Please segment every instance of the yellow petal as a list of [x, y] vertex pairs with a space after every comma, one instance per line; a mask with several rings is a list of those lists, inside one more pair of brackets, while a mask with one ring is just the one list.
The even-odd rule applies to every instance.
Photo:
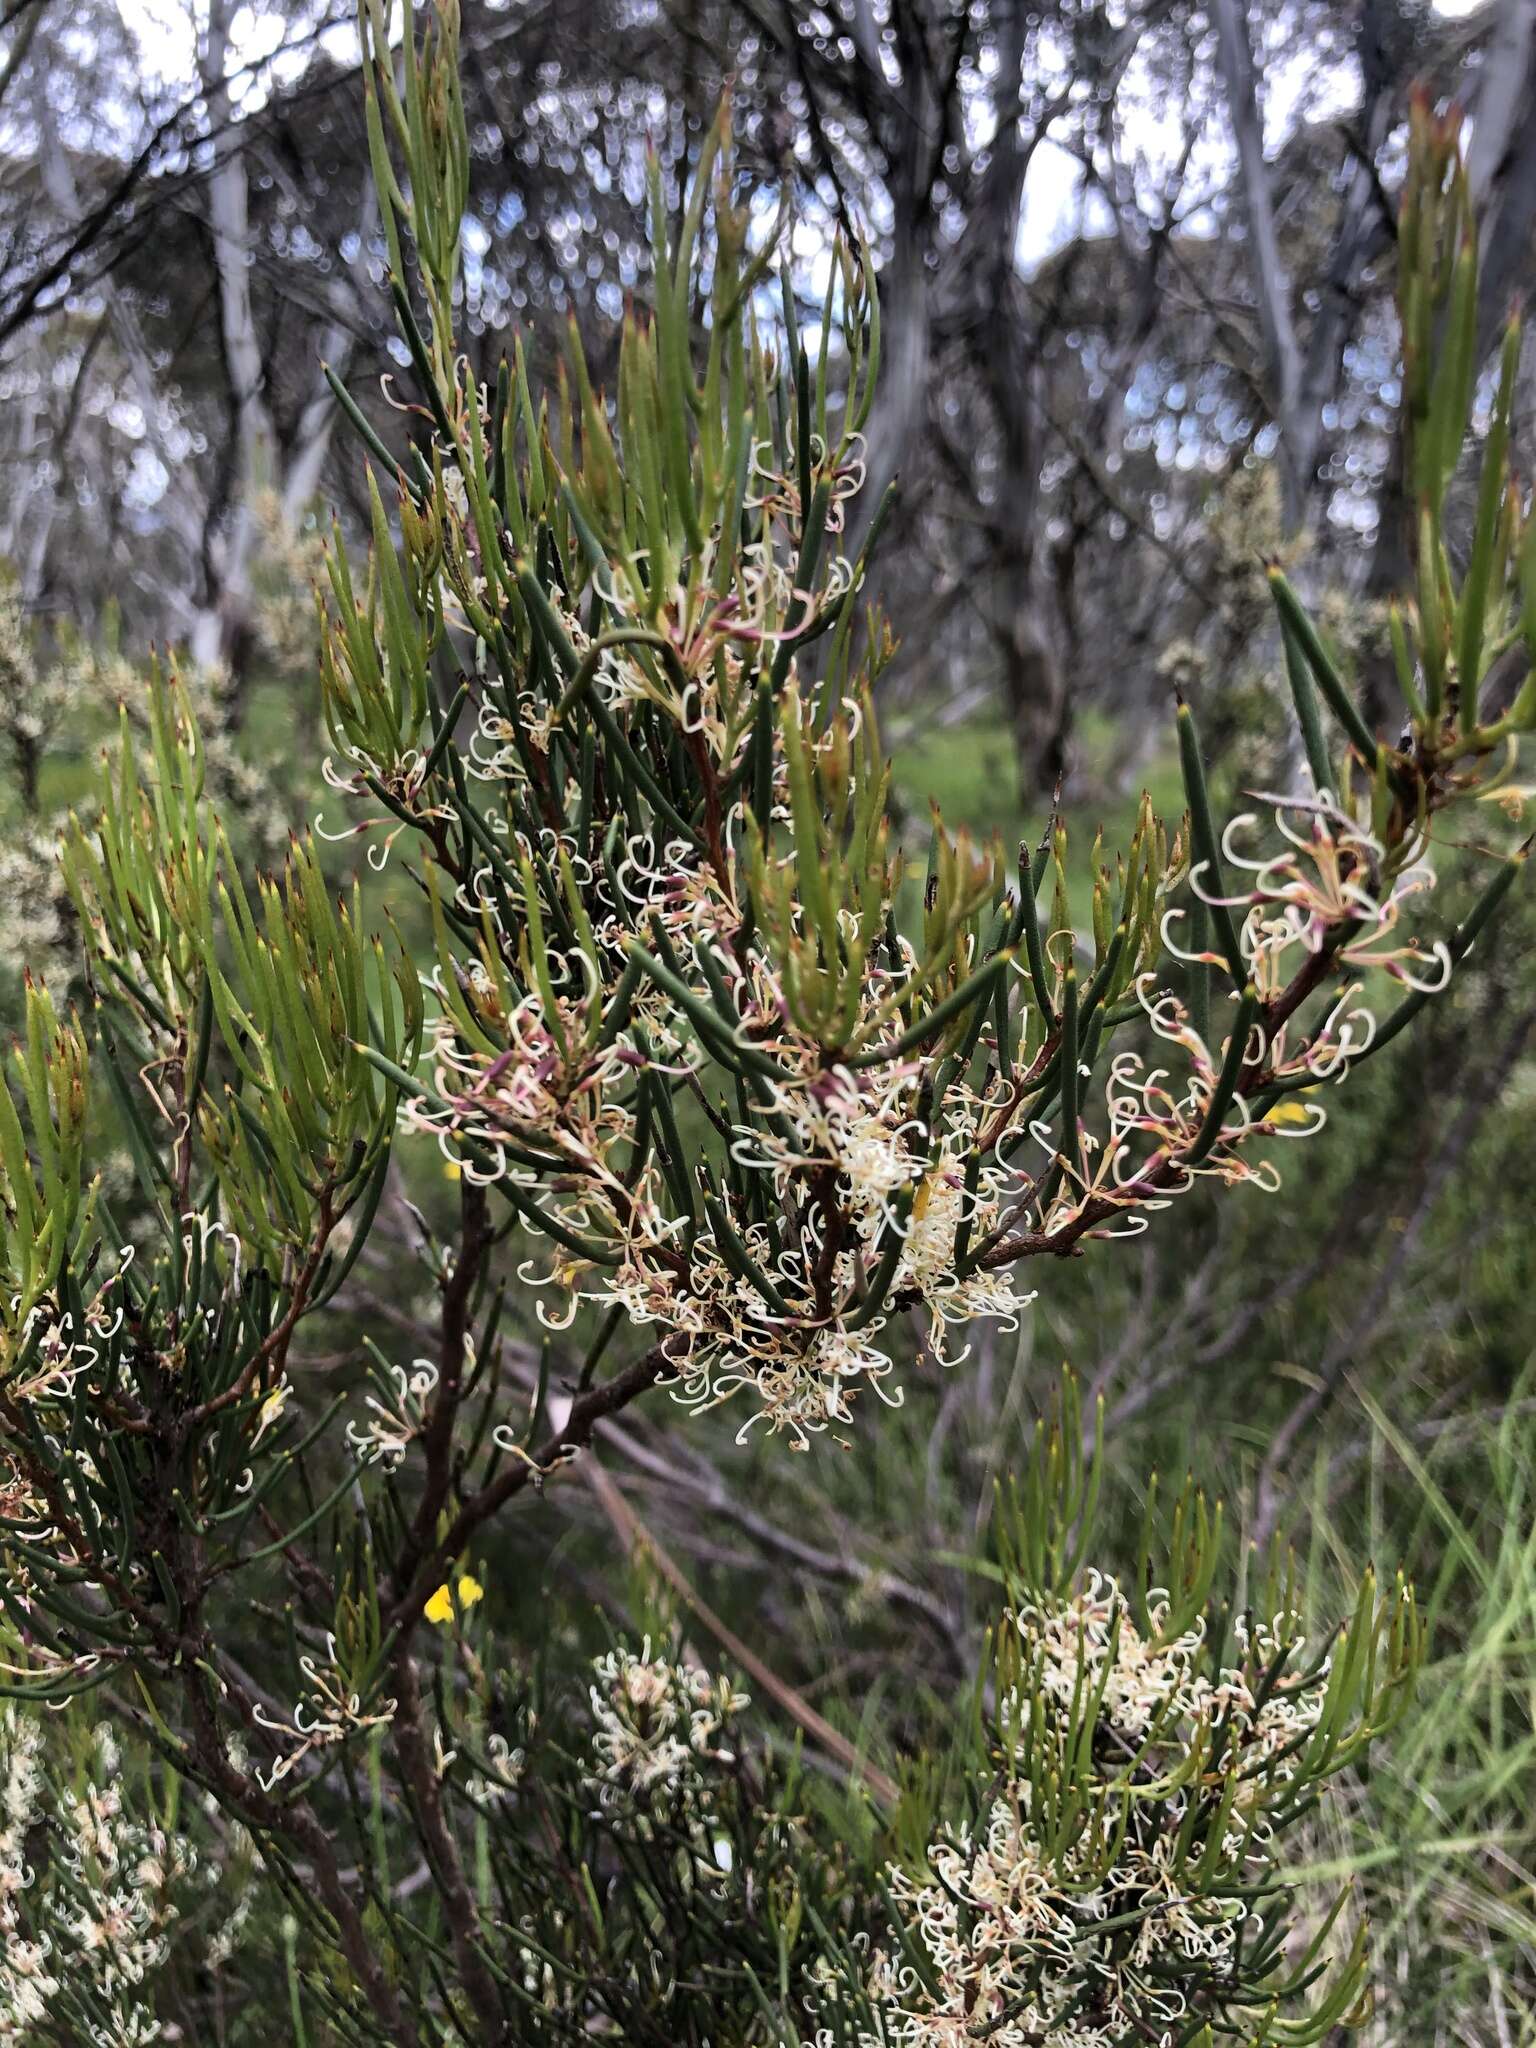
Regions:
[[466, 1610], [482, 1599], [484, 1590], [482, 1585], [471, 1575], [467, 1573], [460, 1576], [457, 1589], [459, 1608]]
[[444, 1583], [430, 1597], [426, 1603], [423, 1612], [426, 1619], [435, 1624], [447, 1624], [453, 1619], [453, 1604], [451, 1592], [448, 1584]]
[[1282, 1101], [1270, 1109], [1263, 1121], [1270, 1124], [1281, 1125], [1301, 1125], [1310, 1121], [1309, 1111], [1302, 1103]]

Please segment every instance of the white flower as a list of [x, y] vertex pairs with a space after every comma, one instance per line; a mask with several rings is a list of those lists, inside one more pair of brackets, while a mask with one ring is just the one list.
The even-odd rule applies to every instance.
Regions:
[[[1248, 1908], [1241, 1897], [1269, 1872], [1269, 1831], [1252, 1810], [1265, 1785], [1295, 1774], [1294, 1749], [1318, 1722], [1324, 1674], [1304, 1668], [1294, 1616], [1236, 1627], [1241, 1666], [1212, 1668], [1202, 1626], [1169, 1636], [1167, 1597], [1150, 1594], [1144, 1636], [1112, 1577], [1093, 1571], [1072, 1597], [1040, 1599], [1013, 1616], [1021, 1678], [999, 1705], [1001, 1763], [979, 1833], [941, 1827], [917, 1872], [893, 1866], [885, 1873], [890, 1899], [926, 1964], [920, 1972], [897, 1943], [870, 1951], [863, 1987], [878, 2016], [878, 2033], [821, 2031], [818, 2041], [856, 2040], [859, 2048], [970, 2048], [982, 2038], [997, 2048], [1107, 2048], [1127, 2040], [1181, 2039], [1191, 2012], [1183, 1980], [1230, 1970]], [[1085, 1752], [1093, 1758], [1080, 1826], [1062, 1837], [1049, 1810], [1034, 1820], [1036, 1786], [1055, 1782], [1019, 1760]], [[1186, 1857], [1191, 1768], [1199, 1785], [1228, 1783], [1232, 1799], [1212, 1849], [1218, 1868], [1196, 1875]], [[836, 1970], [824, 1960], [817, 1986], [823, 2004], [838, 1994]]]

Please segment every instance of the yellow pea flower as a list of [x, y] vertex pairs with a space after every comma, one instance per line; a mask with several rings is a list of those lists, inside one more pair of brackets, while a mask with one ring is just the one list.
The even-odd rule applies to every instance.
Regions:
[[[430, 1597], [424, 1606], [423, 1614], [428, 1621], [438, 1625], [447, 1625], [455, 1618], [455, 1593], [445, 1581]], [[457, 1585], [457, 1610], [464, 1613], [483, 1597], [484, 1589], [481, 1583], [467, 1572], [460, 1575]]]

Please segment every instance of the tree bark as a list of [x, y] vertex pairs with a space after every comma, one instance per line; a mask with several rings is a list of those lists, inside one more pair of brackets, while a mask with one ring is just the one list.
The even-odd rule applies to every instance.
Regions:
[[1249, 250], [1251, 279], [1262, 344], [1265, 377], [1271, 409], [1280, 434], [1283, 509], [1287, 530], [1295, 531], [1304, 519], [1310, 480], [1303, 472], [1300, 427], [1302, 358], [1293, 318], [1290, 281], [1281, 256], [1269, 172], [1264, 153], [1263, 125], [1244, 0], [1213, 0], [1212, 12], [1217, 34], [1217, 53], [1239, 165], [1239, 183]]
[[1536, 123], [1531, 116], [1532, 91], [1536, 83], [1536, 0], [1500, 0], [1493, 33], [1483, 56], [1467, 154], [1468, 176], [1480, 226], [1480, 262], [1477, 333], [1480, 360], [1492, 349], [1514, 298], [1529, 281], [1531, 246], [1536, 223]]

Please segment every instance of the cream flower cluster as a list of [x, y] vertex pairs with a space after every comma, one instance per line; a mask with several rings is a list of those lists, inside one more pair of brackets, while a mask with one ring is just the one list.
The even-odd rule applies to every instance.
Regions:
[[408, 1368], [376, 1357], [371, 1377], [375, 1391], [364, 1397], [368, 1414], [362, 1420], [348, 1420], [346, 1438], [357, 1455], [391, 1470], [398, 1466], [425, 1428], [429, 1405], [439, 1381], [438, 1366], [429, 1358], [417, 1357]]
[[[1449, 981], [1453, 963], [1443, 940], [1426, 949], [1399, 930], [1405, 905], [1436, 884], [1422, 841], [1389, 853], [1364, 822], [1325, 793], [1313, 802], [1280, 801], [1273, 812], [1280, 850], [1256, 856], [1244, 850], [1258, 819], [1251, 813], [1233, 819], [1222, 837], [1223, 860], [1247, 880], [1241, 894], [1215, 895], [1203, 865], [1192, 871], [1191, 883], [1206, 901], [1240, 915], [1236, 936], [1245, 970], [1261, 1005], [1241, 1051], [1246, 1069], [1305, 1097], [1280, 1101], [1257, 1123], [1240, 1085], [1227, 1108], [1219, 1142], [1148, 1200], [1139, 1178], [1156, 1154], [1186, 1154], [1199, 1139], [1223, 1063], [1222, 1018], [1207, 1045], [1182, 1003], [1147, 974], [1135, 986], [1154, 1033], [1177, 1054], [1176, 1066], [1152, 1065], [1137, 1051], [1122, 1051], [1112, 1062], [1107, 1088], [1108, 1134], [1090, 1170], [1062, 1187], [1042, 1227], [1059, 1228], [1093, 1195], [1127, 1207], [1126, 1232], [1146, 1228], [1146, 1214], [1205, 1175], [1274, 1191], [1280, 1178], [1273, 1159], [1254, 1156], [1236, 1142], [1250, 1136], [1308, 1137], [1322, 1129], [1328, 1114], [1312, 1091], [1340, 1079], [1375, 1041], [1377, 1026], [1361, 979], [1343, 979], [1323, 1015], [1299, 1033], [1291, 1021], [1268, 1027], [1263, 1012], [1324, 951], [1346, 975], [1381, 975], [1416, 992], [1435, 993]], [[1184, 912], [1173, 908], [1164, 916], [1163, 939], [1176, 959], [1228, 969], [1220, 951], [1186, 952], [1179, 939]]]
[[[107, 1287], [88, 1305], [80, 1322], [47, 1297], [15, 1322], [21, 1303], [14, 1296], [10, 1303], [10, 1329], [0, 1322], [0, 1372], [10, 1402], [29, 1408], [41, 1427], [57, 1429], [81, 1378], [91, 1378], [122, 1322], [122, 1310], [114, 1288]], [[73, 1561], [71, 1532], [61, 1527], [25, 1465], [0, 1443], [0, 1510], [7, 1528], [0, 1535], [0, 1564], [15, 1591], [24, 1594], [33, 1582], [28, 1547], [46, 1544], [65, 1562]], [[88, 1669], [98, 1661], [94, 1653], [66, 1658], [38, 1637], [11, 1648], [25, 1663], [0, 1663], [0, 1675], [15, 1676]], [[94, 1483], [100, 1478], [88, 1454], [78, 1451], [72, 1461], [75, 1482]], [[26, 1539], [18, 1548], [8, 1539], [13, 1536]]]
[[120, 1308], [108, 1314], [103, 1304], [92, 1305], [80, 1330], [70, 1314], [59, 1312], [51, 1300], [44, 1300], [29, 1312], [19, 1332], [0, 1355], [7, 1371], [7, 1391], [12, 1401], [55, 1412], [68, 1402], [79, 1376], [93, 1372], [101, 1359], [101, 1344], [112, 1336], [121, 1320]]
[[[1328, 950], [1339, 968], [1365, 974], [1378, 971], [1399, 985], [1425, 993], [1438, 993], [1450, 979], [1453, 962], [1444, 940], [1425, 948], [1416, 936], [1400, 931], [1405, 907], [1437, 883], [1424, 835], [1388, 851], [1366, 822], [1325, 791], [1314, 800], [1277, 800], [1272, 817], [1279, 850], [1254, 855], [1245, 849], [1259, 820], [1250, 812], [1233, 817], [1222, 836], [1222, 857], [1245, 881], [1231, 896], [1215, 893], [1202, 866], [1191, 873], [1192, 884], [1205, 900], [1240, 914], [1237, 936], [1246, 970], [1262, 1003], [1268, 1004], [1286, 988], [1300, 965]], [[1359, 980], [1342, 987], [1325, 1019], [1293, 1046], [1283, 1024], [1261, 1050], [1273, 1078], [1319, 1082], [1341, 1079], [1350, 1062], [1368, 1050], [1376, 1033], [1373, 1014], [1359, 999], [1365, 984]], [[1169, 912], [1163, 936], [1177, 957], [1187, 958], [1173, 936], [1181, 912]], [[1195, 956], [1221, 965], [1219, 954]]]
[[593, 1729], [584, 1785], [613, 1829], [647, 1843], [660, 1839], [684, 1885], [717, 1888], [731, 1875], [731, 1846], [718, 1818], [722, 1777], [736, 1761], [732, 1725], [750, 1702], [728, 1679], [653, 1653], [649, 1636], [637, 1654], [622, 1645], [595, 1661], [590, 1695]]
[[[1113, 1578], [1093, 1573], [1073, 1598], [1030, 1605], [1014, 1616], [1025, 1686], [999, 1703], [1002, 1761], [978, 1831], [946, 1828], [930, 1845], [924, 1870], [889, 1869], [888, 1891], [903, 1924], [903, 1940], [871, 1951], [863, 1988], [875, 2026], [857, 2031], [858, 2048], [971, 2048], [980, 2039], [1002, 2048], [1109, 2048], [1126, 2040], [1179, 2041], [1200, 2011], [1199, 1992], [1230, 1975], [1250, 1906], [1246, 1897], [1271, 1869], [1266, 1805], [1290, 1782], [1319, 1715], [1326, 1667], [1302, 1670], [1303, 1642], [1290, 1615], [1238, 1628], [1239, 1665], [1215, 1666], [1200, 1626], [1169, 1636], [1166, 1604], [1153, 1596], [1150, 1634], [1139, 1632]], [[1043, 1739], [1046, 1751], [1064, 1760], [1088, 1744], [1093, 1785], [1078, 1825], [1061, 1838], [1053, 1790], [1023, 1759]], [[1207, 1859], [1198, 1852], [1212, 1829], [1218, 1836]], [[816, 2039], [826, 2048], [839, 2036], [825, 2026]], [[838, 1995], [824, 1970], [822, 1997]]]
[[[613, 1088], [635, 1056], [623, 1047], [582, 1055], [584, 1020], [577, 1005], [557, 1002], [552, 1020], [537, 994], [519, 1001], [498, 1022], [505, 1046], [491, 1057], [465, 1047], [451, 1018], [438, 1019], [434, 1032], [432, 1082], [445, 1108], [417, 1099], [403, 1113], [404, 1126], [429, 1132], [468, 1176], [496, 1182], [515, 1172], [530, 1147], [538, 1147], [553, 1163], [600, 1172], [611, 1141], [625, 1132], [630, 1119], [612, 1103]], [[485, 1163], [464, 1155], [466, 1146], [480, 1149]], [[519, 1177], [531, 1183], [538, 1175], [524, 1171]]]
[[1397, 936], [1403, 907], [1411, 898], [1435, 886], [1435, 871], [1424, 856], [1428, 840], [1411, 841], [1392, 856], [1361, 819], [1342, 809], [1326, 793], [1313, 804], [1288, 803], [1277, 806], [1273, 819], [1282, 844], [1279, 852], [1257, 858], [1240, 850], [1241, 841], [1257, 820], [1246, 812], [1232, 819], [1223, 836], [1224, 859], [1249, 878], [1247, 891], [1228, 900], [1246, 913], [1239, 938], [1262, 997], [1276, 994], [1289, 976], [1287, 958], [1297, 946], [1315, 954], [1338, 932], [1344, 934], [1335, 958], [1353, 968], [1382, 968], [1398, 981], [1433, 992], [1443, 986], [1452, 965], [1442, 942], [1425, 955], [1416, 939]]
[[[759, 1419], [803, 1450], [812, 1434], [849, 1420], [851, 1397], [861, 1385], [900, 1405], [882, 1386], [893, 1365], [882, 1336], [894, 1307], [920, 1306], [927, 1313], [934, 1354], [951, 1365], [966, 1354], [946, 1355], [946, 1325], [991, 1315], [1012, 1326], [1033, 1299], [1006, 1272], [956, 1264], [963, 1236], [979, 1246], [998, 1224], [1014, 1175], [996, 1166], [981, 1169], [969, 1190], [961, 1134], [974, 1124], [980, 1108], [962, 1086], [953, 1087], [937, 1142], [925, 1144], [915, 1117], [915, 1072], [904, 1068], [873, 1079], [836, 1066], [770, 1085], [764, 1120], [733, 1128], [735, 1160], [768, 1176], [778, 1223], [737, 1223], [736, 1236], [778, 1300], [746, 1278], [713, 1228], [696, 1237], [686, 1293], [632, 1241], [618, 1275], [596, 1279], [594, 1298], [620, 1303], [636, 1322], [658, 1324], [682, 1335], [673, 1353], [679, 1399], [700, 1408], [742, 1393], [756, 1404], [741, 1434]], [[866, 1281], [893, 1242], [897, 1251], [880, 1310], [860, 1321], [856, 1309], [861, 1273]], [[784, 1038], [778, 1049], [788, 1057], [798, 1051]]]
[[[1080, 1699], [1098, 1699], [1102, 1715], [1117, 1735], [1139, 1745], [1153, 1727], [1164, 1728], [1170, 1718], [1186, 1721], [1200, 1712], [1200, 1683], [1192, 1674], [1205, 1637], [1200, 1626], [1168, 1639], [1159, 1630], [1143, 1638], [1130, 1619], [1115, 1580], [1091, 1570], [1083, 1587], [1069, 1600], [1044, 1602], [1021, 1609], [1016, 1626], [1022, 1639], [1037, 1656], [1041, 1687], [1058, 1709], [1070, 1713]], [[1166, 1618], [1166, 1606], [1158, 1606], [1149, 1617], [1156, 1623]]]
[[[764, 1082], [753, 1122], [718, 1123], [737, 1168], [765, 1176], [778, 1222], [771, 1227], [726, 1202], [733, 1245], [710, 1218], [680, 1214], [675, 1175], [693, 1171], [686, 1158], [664, 1171], [655, 1116], [640, 1110], [636, 1076], [681, 1103], [703, 1090], [703, 1050], [670, 996], [641, 977], [621, 1026], [595, 1040], [585, 1002], [539, 990], [515, 996], [487, 958], [433, 977], [442, 1012], [433, 1028], [430, 1089], [403, 1109], [405, 1125], [430, 1135], [465, 1177], [527, 1191], [565, 1246], [596, 1243], [613, 1255], [606, 1263], [558, 1257], [552, 1272], [523, 1271], [528, 1284], [552, 1281], [564, 1294], [567, 1321], [581, 1296], [666, 1334], [677, 1397], [696, 1408], [745, 1393], [759, 1418], [803, 1448], [814, 1433], [849, 1420], [852, 1393], [887, 1378], [892, 1364], [880, 1335], [894, 1306], [925, 1309], [934, 1353], [945, 1359], [947, 1325], [989, 1315], [1013, 1320], [1033, 1298], [996, 1270], [957, 1267], [956, 1250], [988, 1238], [1021, 1176], [993, 1163], [966, 1182], [971, 1133], [992, 1110], [960, 1081], [951, 1086], [937, 1130], [924, 1137], [918, 1117], [920, 1067], [904, 1062], [874, 1072], [833, 1065], [790, 1024], [772, 964], [754, 952], [739, 961], [729, 941], [741, 917], [713, 869], [674, 845], [663, 860], [639, 841], [618, 849], [606, 873], [594, 876], [559, 839], [516, 852], [566, 869], [592, 912], [591, 938], [612, 987], [623, 976], [630, 920], [659, 927], [681, 962], [710, 958], [735, 1007], [738, 1033], [776, 1063], [782, 1079]], [[891, 996], [918, 967], [908, 947], [898, 970], [872, 967], [863, 996], [865, 1016], [887, 1032]], [[853, 1304], [894, 1239], [900, 1248], [880, 1312], [858, 1320]], [[497, 926], [509, 905], [483, 875], [460, 907]], [[589, 954], [549, 949], [551, 979], [564, 986], [592, 979]], [[739, 1243], [772, 1291], [742, 1277]], [[650, 1151], [636, 1170], [636, 1144], [647, 1131]]]
[[644, 1639], [638, 1655], [622, 1644], [595, 1661], [590, 1694], [593, 1728], [587, 1786], [606, 1807], [649, 1807], [664, 1813], [695, 1803], [704, 1789], [706, 1767], [724, 1768], [736, 1760], [729, 1743], [732, 1723], [750, 1702], [729, 1680], [654, 1654], [650, 1637]]
[[192, 1850], [129, 1812], [122, 1794], [120, 1763], [111, 1733], [104, 1725], [94, 1732], [88, 1775], [80, 1785], [54, 1783], [46, 1767], [43, 1723], [18, 1706], [0, 1714], [0, 2043], [30, 2044], [61, 2002], [111, 2018], [84, 2021], [83, 2038], [107, 2048], [138, 2048], [163, 2038], [160, 2024], [144, 1999], [145, 1986], [167, 1953], [167, 1930], [178, 1917], [174, 1888], [193, 1870]]
[[27, 1838], [37, 1820], [44, 1788], [41, 1760], [42, 1736], [37, 1721], [8, 1706], [0, 1719], [0, 1733], [5, 1769], [0, 1795], [0, 1931], [4, 1943], [0, 1959], [0, 2042], [25, 2042], [28, 2028], [42, 2020], [59, 1983], [52, 1966], [52, 1937], [47, 1931], [26, 1933], [22, 1915], [23, 1895], [33, 1886], [36, 1874], [26, 1855]]
[[327, 1634], [324, 1655], [300, 1654], [299, 1665], [307, 1687], [286, 1723], [276, 1720], [259, 1701], [253, 1710], [258, 1723], [273, 1739], [279, 1751], [267, 1772], [257, 1774], [264, 1790], [270, 1792], [307, 1758], [370, 1729], [386, 1726], [393, 1718], [398, 1703], [390, 1697], [365, 1702], [342, 1669], [336, 1637]]

